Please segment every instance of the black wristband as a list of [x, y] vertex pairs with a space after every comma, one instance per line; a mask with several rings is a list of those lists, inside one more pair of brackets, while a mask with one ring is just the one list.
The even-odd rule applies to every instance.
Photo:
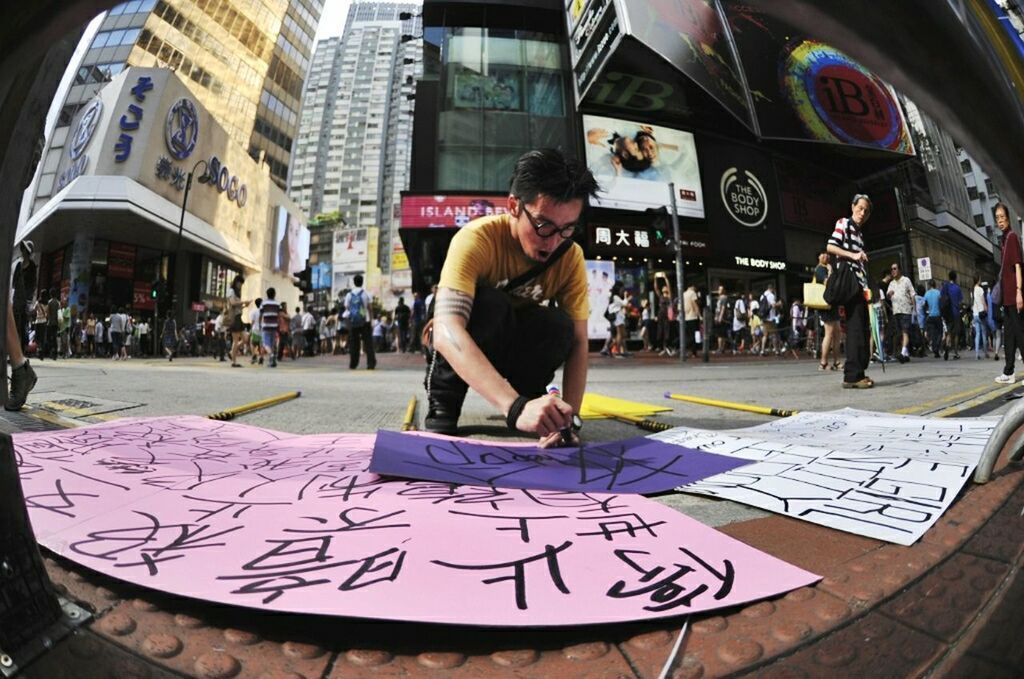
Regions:
[[518, 431], [516, 423], [529, 400], [526, 396], [519, 395], [513, 402], [509, 409], [506, 419], [506, 423], [509, 429], [513, 431]]

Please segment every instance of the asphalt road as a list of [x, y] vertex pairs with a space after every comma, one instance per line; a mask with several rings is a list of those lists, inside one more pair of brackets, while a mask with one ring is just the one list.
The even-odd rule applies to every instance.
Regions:
[[[425, 410], [423, 380], [425, 363], [419, 355], [383, 354], [375, 371], [348, 369], [346, 356], [286, 360], [276, 368], [246, 364], [238, 370], [207, 358], [166, 360], [136, 359], [125, 361], [90, 359], [33, 362], [40, 380], [29, 399], [29, 407], [87, 422], [114, 417], [207, 414], [298, 389], [302, 397], [241, 417], [235, 421], [293, 433], [372, 432], [382, 428], [399, 430], [411, 396], [420, 398], [419, 418]], [[1009, 389], [993, 382], [1002, 364], [993, 361], [924, 359], [869, 369], [877, 387], [870, 390], [841, 389], [841, 372], [819, 371], [813, 359], [773, 358], [725, 358], [706, 363], [648, 356], [617, 360], [592, 356], [587, 389], [593, 393], [672, 407], [655, 418], [670, 424], [725, 429], [761, 424], [771, 417], [665, 399], [665, 392], [794, 410], [828, 410], [846, 407], [878, 411], [951, 416], [966, 408], [997, 414], [1009, 405], [1002, 399]], [[708, 525], [719, 525], [764, 516], [762, 511], [725, 501], [671, 493], [661, 500]], [[460, 422], [467, 434], [489, 438], [509, 438], [503, 418], [480, 397], [470, 393]], [[589, 420], [584, 427], [585, 440], [614, 440], [638, 435], [638, 429], [622, 422]]]

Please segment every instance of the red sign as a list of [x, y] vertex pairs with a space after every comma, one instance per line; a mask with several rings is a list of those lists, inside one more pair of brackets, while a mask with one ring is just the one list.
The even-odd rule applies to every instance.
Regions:
[[152, 285], [148, 282], [140, 281], [134, 281], [133, 288], [133, 297], [132, 308], [138, 310], [149, 310], [151, 311], [155, 309], [155, 301], [151, 296]]
[[206, 311], [206, 307], [205, 303], [199, 302], [192, 302], [191, 305], [191, 310], [195, 312], [202, 312]]
[[492, 195], [448, 195], [402, 196], [401, 203], [401, 228], [460, 228], [475, 218], [507, 212], [507, 195], [494, 194]]
[[116, 243], [111, 242], [109, 246], [108, 253], [108, 275], [112, 278], [132, 278], [134, 274], [134, 267], [136, 252], [135, 246], [131, 245]]
[[51, 267], [51, 284], [56, 285], [60, 283], [62, 279], [64, 259], [64, 249], [53, 252]]

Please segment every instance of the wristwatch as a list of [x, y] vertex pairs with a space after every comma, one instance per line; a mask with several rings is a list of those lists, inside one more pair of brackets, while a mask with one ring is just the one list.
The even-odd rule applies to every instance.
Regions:
[[572, 419], [572, 423], [571, 427], [574, 432], [578, 432], [582, 429], [583, 423], [581, 418], [577, 414], [573, 414]]

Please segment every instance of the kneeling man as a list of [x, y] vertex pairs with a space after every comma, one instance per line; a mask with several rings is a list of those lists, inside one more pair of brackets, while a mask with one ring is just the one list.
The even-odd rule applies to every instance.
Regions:
[[[586, 383], [589, 309], [586, 273], [582, 248], [571, 240], [587, 201], [599, 188], [587, 166], [552, 149], [526, 152], [515, 164], [506, 213], [477, 218], [462, 228], [452, 241], [442, 272], [434, 305], [433, 354], [425, 382], [429, 404], [425, 428], [436, 433], [455, 434], [467, 387], [472, 387], [505, 415], [509, 428], [538, 435], [542, 447], [578, 443], [579, 412]], [[544, 393], [557, 368], [564, 364], [561, 396]]]

